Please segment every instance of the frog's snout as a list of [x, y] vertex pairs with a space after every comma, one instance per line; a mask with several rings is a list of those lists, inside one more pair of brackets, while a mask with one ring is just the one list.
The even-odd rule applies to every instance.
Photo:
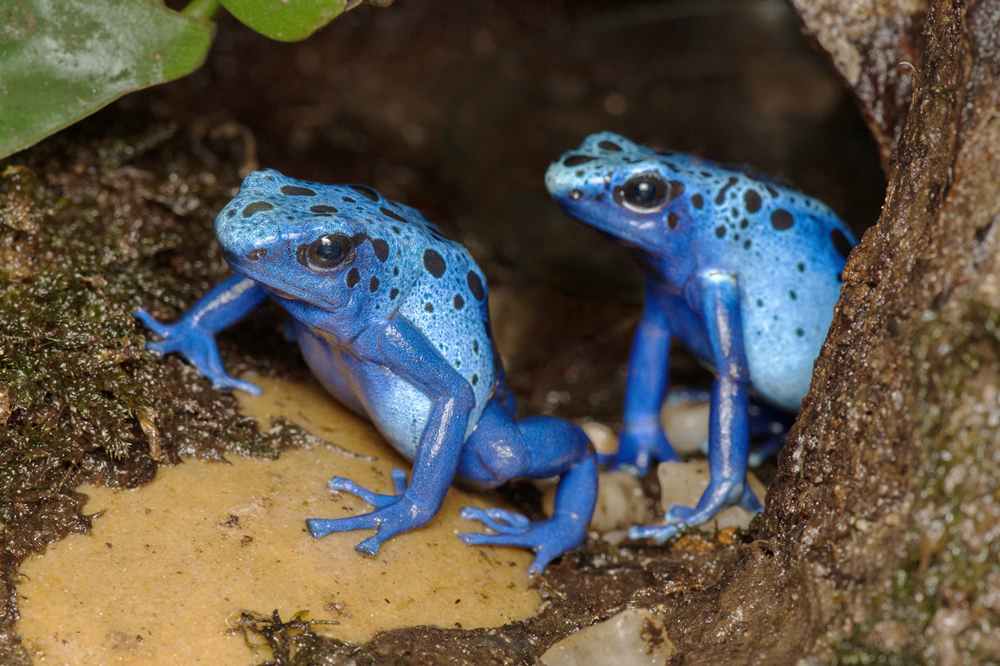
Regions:
[[548, 168], [545, 175], [545, 184], [548, 191], [551, 195], [555, 196], [559, 195], [561, 175], [561, 165], [557, 162], [553, 162]]
[[574, 195], [574, 192], [579, 193], [582, 186], [581, 178], [577, 176], [572, 167], [567, 167], [566, 162], [580, 156], [573, 153], [567, 153], [558, 161], [552, 163], [548, 168], [545, 175], [546, 188], [552, 197], [561, 200], [568, 198], [579, 199], [579, 194]]
[[241, 258], [251, 261], [258, 261], [264, 257], [268, 249], [279, 239], [280, 229], [278, 224], [268, 212], [277, 208], [272, 204], [263, 200], [249, 201], [234, 200], [217, 217], [215, 223], [216, 235], [224, 253], [229, 256]]

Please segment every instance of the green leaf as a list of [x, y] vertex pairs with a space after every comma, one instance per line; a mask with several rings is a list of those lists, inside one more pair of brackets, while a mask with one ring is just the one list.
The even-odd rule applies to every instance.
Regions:
[[125, 94], [186, 75], [201, 65], [211, 44], [214, 26], [167, 9], [157, 0], [0, 0], [0, 158], [26, 147], [88, 115]]
[[331, 21], [344, 11], [347, 4], [346, 0], [221, 0], [221, 4], [240, 21], [257, 32], [276, 40], [285, 41], [299, 41], [308, 37], [314, 32]]

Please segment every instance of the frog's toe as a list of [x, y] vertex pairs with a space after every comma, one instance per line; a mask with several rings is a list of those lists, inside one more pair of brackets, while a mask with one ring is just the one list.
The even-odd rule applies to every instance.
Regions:
[[331, 519], [321, 519], [315, 518], [306, 520], [307, 529], [314, 538], [322, 538], [332, 533], [374, 528], [376, 525], [373, 513], [360, 514], [362, 515], [343, 518]]
[[618, 460], [617, 453], [603, 453], [597, 452], [596, 457], [597, 463], [602, 467], [613, 469], [616, 465]]
[[757, 468], [772, 456], [778, 454], [784, 443], [784, 434], [778, 436], [772, 437], [759, 446], [756, 447], [751, 450], [748, 457], [748, 465], [753, 468]]
[[681, 527], [677, 524], [658, 524], [656, 525], [636, 525], [630, 528], [629, 533], [629, 538], [633, 540], [639, 540], [648, 539], [660, 545], [680, 533]]
[[261, 388], [252, 383], [237, 379], [223, 373], [212, 376], [206, 375], [211, 379], [213, 387], [218, 390], [240, 390], [255, 396], [259, 396], [262, 392]]
[[395, 491], [399, 495], [404, 494], [407, 488], [406, 482], [407, 480], [407, 475], [405, 470], [398, 468], [394, 468], [391, 473], [391, 476]]
[[372, 536], [355, 545], [355, 550], [363, 554], [370, 556], [375, 556], [379, 551], [383, 540], [379, 539], [377, 535]]
[[744, 490], [739, 503], [742, 508], [751, 513], [759, 513], [763, 511], [763, 505], [750, 487], [749, 482], [744, 486]]
[[146, 328], [150, 330], [158, 336], [165, 337], [170, 332], [170, 325], [163, 324], [144, 309], [140, 308], [132, 313], [134, 317], [138, 319]]
[[156, 341], [150, 341], [146, 342], [145, 347], [148, 350], [162, 356], [167, 354], [175, 350], [175, 344], [174, 346], [168, 338], [164, 340]]
[[[336, 492], [346, 492], [377, 508], [381, 508], [392, 504], [398, 501], [398, 495], [376, 493], [367, 489], [344, 477], [334, 476], [329, 480], [328, 485], [329, 489]], [[396, 487], [398, 491], [399, 486], [397, 482]], [[394, 482], [396, 481], [394, 471]], [[405, 483], [405, 472], [404, 474], [404, 485]]]
[[692, 507], [681, 505], [672, 505], [665, 515], [664, 523], [651, 525], [635, 525], [629, 531], [629, 537], [636, 540], [643, 539], [649, 539], [656, 543], [661, 544], [689, 528], [707, 520], [710, 515], [696, 507]]
[[461, 517], [467, 520], [474, 520], [480, 522], [488, 528], [500, 534], [522, 534], [530, 528], [530, 520], [521, 514], [497, 508], [485, 509], [474, 507], [464, 507], [461, 512]]
[[[549, 520], [529, 524], [526, 529], [516, 533], [512, 532], [494, 534], [472, 533], [460, 533], [459, 538], [465, 543], [471, 545], [485, 545], [519, 547], [532, 550], [535, 554], [535, 558], [529, 570], [529, 574], [539, 574], [556, 557], [582, 543], [586, 536], [586, 522], [577, 518], [559, 516]], [[488, 522], [482, 521], [487, 527], [491, 527]]]
[[665, 516], [665, 522], [669, 524], [686, 525], [694, 516], [697, 510], [692, 507], [681, 505], [672, 505]]

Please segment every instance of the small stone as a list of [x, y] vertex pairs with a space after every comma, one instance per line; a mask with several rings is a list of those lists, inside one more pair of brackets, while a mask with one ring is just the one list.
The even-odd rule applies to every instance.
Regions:
[[708, 438], [708, 430], [710, 405], [708, 401], [673, 403], [669, 400], [664, 403], [661, 413], [661, 421], [669, 441], [676, 451], [683, 456], [700, 452]]
[[[591, 529], [602, 533], [624, 529], [632, 525], [654, 521], [657, 517], [650, 514], [639, 479], [630, 473], [622, 471], [602, 472], [599, 477], [598, 497], [593, 517], [590, 524]], [[543, 488], [543, 506], [546, 513], [551, 516], [553, 512], [556, 484], [547, 482]]]
[[597, 452], [603, 454], [611, 454], [617, 451], [618, 446], [617, 437], [613, 429], [606, 425], [597, 421], [586, 421], [580, 424], [581, 428], [593, 444]]
[[649, 666], [663, 664], [675, 653], [675, 647], [666, 634], [663, 624], [654, 612], [646, 609], [627, 609], [606, 620], [576, 632], [554, 645], [541, 656], [541, 663], [545, 666], [574, 666], [579, 663], [591, 666]]
[[[661, 505], [665, 513], [673, 504], [694, 507], [709, 484], [709, 466], [707, 460], [693, 460], [686, 462], [677, 462], [661, 463], [658, 467], [657, 472], [661, 490]], [[720, 529], [732, 527], [746, 528], [754, 515], [739, 506], [732, 506], [723, 510], [705, 526]], [[759, 499], [763, 503], [766, 493], [766, 489], [753, 473], [748, 471], [747, 480]]]

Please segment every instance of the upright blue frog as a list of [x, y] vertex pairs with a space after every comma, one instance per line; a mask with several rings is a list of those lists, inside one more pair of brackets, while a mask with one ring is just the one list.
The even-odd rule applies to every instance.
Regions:
[[[745, 480], [752, 436], [771, 434], [759, 454], [775, 450], [781, 443], [780, 432], [767, 432], [776, 424], [788, 424], [809, 387], [812, 368], [831, 321], [846, 257], [856, 241], [851, 231], [827, 206], [793, 189], [689, 155], [657, 152], [613, 133], [597, 133], [548, 167], [546, 188], [568, 214], [633, 248], [645, 273], [644, 306], [630, 355], [622, 434], [618, 453], [602, 461], [644, 473], [652, 462], [678, 460], [661, 426], [660, 410], [667, 393], [670, 341], [675, 337], [716, 374], [711, 390], [708, 452], [711, 481], [695, 507], [672, 506], [663, 525], [633, 526], [630, 536], [663, 542], [687, 526], [702, 524], [726, 506], [738, 504], [755, 513], [762, 507]], [[764, 404], [750, 404], [751, 391]]]
[[524, 547], [536, 552], [530, 573], [541, 572], [552, 559], [583, 542], [596, 501], [597, 463], [590, 442], [579, 427], [552, 417], [519, 418], [491, 337], [484, 275], [464, 247], [447, 239], [415, 209], [389, 200], [369, 187], [318, 184], [289, 178], [271, 169], [249, 174], [236, 197], [217, 215], [214, 232], [235, 275], [216, 286], [173, 324], [163, 324], [141, 309], [135, 315], [164, 340], [147, 345], [159, 353], [179, 352], [218, 387], [258, 393], [258, 387], [227, 375], [213, 337], [271, 297], [292, 317], [286, 334], [297, 343], [312, 372], [337, 400], [370, 421], [399, 452], [414, 462], [410, 480], [402, 470], [393, 470], [394, 494], [375, 493], [339, 476], [330, 480], [329, 488], [354, 494], [375, 508], [371, 512], [348, 518], [307, 520], [308, 530], [317, 538], [333, 532], [374, 529], [376, 533], [358, 544], [357, 550], [373, 556], [384, 541], [428, 522], [437, 512], [453, 479], [481, 488], [493, 488], [517, 477], [560, 477], [553, 518], [538, 523], [507, 510], [464, 508], [462, 517], [482, 522], [493, 534], [467, 533], [459, 536], [467, 543]]

